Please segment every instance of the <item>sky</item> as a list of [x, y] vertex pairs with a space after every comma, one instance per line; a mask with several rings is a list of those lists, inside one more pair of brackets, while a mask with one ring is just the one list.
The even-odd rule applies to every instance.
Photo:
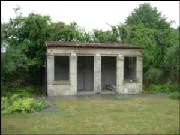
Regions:
[[6, 22], [8, 21], [10, 17], [14, 19], [15, 15], [13, 8], [17, 7], [17, 5], [21, 7], [22, 16], [28, 16], [29, 13], [37, 13], [42, 15], [46, 15], [50, 16], [53, 22], [61, 21], [66, 23], [68, 24], [71, 22], [75, 21], [76, 23], [87, 31], [91, 31], [94, 29], [110, 30], [110, 25], [117, 25], [124, 22], [128, 15], [130, 15], [133, 10], [139, 6], [139, 4], [146, 3], [150, 3], [153, 7], [157, 7], [158, 11], [162, 13], [167, 19], [169, 21], [174, 19], [175, 23], [173, 23], [172, 27], [177, 28], [178, 25], [179, 27], [179, 7], [180, 9], [179, 1], [1, 1], [1, 20], [2, 22]]

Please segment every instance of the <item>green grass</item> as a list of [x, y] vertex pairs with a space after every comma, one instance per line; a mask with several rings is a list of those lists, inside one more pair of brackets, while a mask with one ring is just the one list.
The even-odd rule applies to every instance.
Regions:
[[88, 134], [86, 133], [95, 134], [127, 134], [125, 133], [132, 134], [179, 134], [179, 100], [172, 100], [168, 98], [164, 98], [146, 97], [144, 98], [140, 97], [138, 98], [133, 98], [130, 100], [52, 100], [51, 102], [58, 107], [60, 112], [54, 114], [50, 113], [42, 114], [43, 113], [19, 114], [19, 113], [8, 115], [1, 115], [1, 129], [2, 133], [10, 133], [25, 134], [30, 133], [34, 134], [38, 133], [45, 134], [50, 134], [54, 133], [63, 134]]

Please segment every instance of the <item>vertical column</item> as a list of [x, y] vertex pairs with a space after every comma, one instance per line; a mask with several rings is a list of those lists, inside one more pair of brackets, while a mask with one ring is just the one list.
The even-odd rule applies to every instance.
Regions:
[[94, 57], [94, 92], [97, 93], [101, 92], [101, 58], [100, 54], [96, 54]]
[[71, 87], [73, 88], [71, 88], [74, 94], [76, 95], [77, 93], [77, 57], [76, 53], [71, 53], [70, 60], [70, 77]]
[[140, 92], [142, 92], [142, 88], [143, 74], [143, 57], [141, 56], [137, 56], [137, 70], [136, 68], [137, 72], [136, 70], [137, 83], [139, 84], [139, 88]]
[[54, 55], [47, 55], [47, 84], [50, 85], [48, 84], [52, 85], [54, 80]]
[[122, 94], [123, 92], [123, 88], [124, 74], [124, 56], [120, 55], [118, 55], [116, 59], [116, 87], [117, 93]]

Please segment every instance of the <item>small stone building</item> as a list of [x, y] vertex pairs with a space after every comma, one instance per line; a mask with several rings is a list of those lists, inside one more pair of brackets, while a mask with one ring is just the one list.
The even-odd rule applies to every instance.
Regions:
[[47, 95], [50, 96], [68, 95], [91, 94], [101, 93], [102, 94], [111, 94], [115, 93], [122, 94], [136, 94], [142, 92], [142, 76], [143, 72], [142, 68], [143, 64], [142, 50], [143, 48], [139, 46], [134, 46], [130, 44], [98, 43], [90, 43], [70, 42], [48, 41], [46, 42], [47, 50]]

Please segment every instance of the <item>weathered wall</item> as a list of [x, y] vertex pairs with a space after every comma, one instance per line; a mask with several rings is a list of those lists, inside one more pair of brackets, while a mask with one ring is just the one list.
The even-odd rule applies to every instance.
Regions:
[[[94, 93], [101, 92], [101, 83], [107, 81], [101, 81], [101, 56], [115, 56], [116, 58], [116, 92], [120, 94], [125, 93], [128, 91], [127, 94], [130, 94], [137, 90], [137, 93], [142, 90], [142, 50], [138, 49], [109, 49], [77, 48], [58, 48], [52, 47], [47, 49], [47, 90], [48, 96], [69, 95], [76, 95], [77, 93], [77, 56], [94, 56], [94, 88], [93, 86]], [[63, 83], [54, 82], [54, 56], [58, 56], [58, 55], [62, 56], [66, 55], [70, 56], [70, 75], [69, 82]], [[137, 83], [125, 83], [124, 80], [124, 56], [133, 56], [137, 57]], [[89, 80], [86, 79], [87, 83]], [[86, 65], [88, 65], [87, 62]], [[89, 87], [91, 86], [86, 86]]]
[[[76, 54], [72, 53], [73, 54], [69, 55], [70, 64], [69, 71], [69, 77], [70, 77], [68, 81], [55, 81], [54, 78], [54, 55], [48, 55], [47, 58], [47, 95], [50, 96], [68, 95], [76, 95], [77, 93], [77, 59]], [[61, 55], [64, 56], [64, 55], [65, 54]]]
[[123, 93], [126, 94], [137, 94], [141, 92], [140, 89], [140, 83], [132, 83], [134, 82], [130, 83], [124, 82], [123, 85]]

